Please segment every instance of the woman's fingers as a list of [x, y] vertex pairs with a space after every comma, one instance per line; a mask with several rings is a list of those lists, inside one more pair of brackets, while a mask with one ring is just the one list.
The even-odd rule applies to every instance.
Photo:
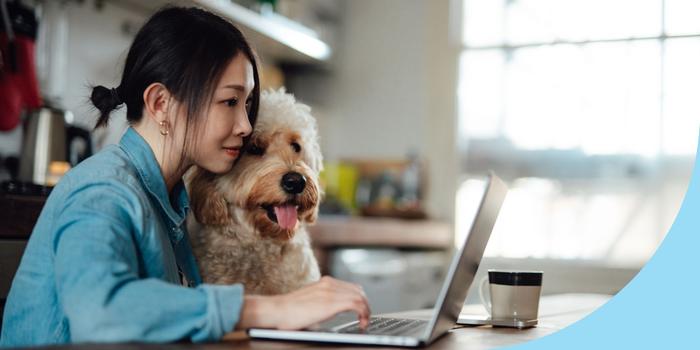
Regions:
[[338, 303], [336, 304], [338, 308], [333, 314], [334, 315], [340, 312], [350, 311], [357, 313], [360, 328], [364, 329], [368, 326], [370, 314], [371, 313], [365, 293], [361, 286], [354, 284], [334, 279], [330, 279], [329, 282], [334, 284], [335, 292], [335, 299]]
[[340, 280], [333, 280], [336, 282], [343, 288], [350, 290], [352, 290], [360, 294], [366, 298], [366, 296], [363, 288], [359, 285]]
[[360, 328], [364, 330], [368, 327], [369, 323], [370, 311], [369, 306], [366, 300], [360, 300], [355, 302], [355, 307], [358, 312], [358, 319]]
[[[323, 277], [320, 281], [284, 296], [287, 303], [288, 317], [285, 317], [280, 327], [286, 329], [299, 329], [308, 327], [316, 323], [330, 319], [340, 312], [353, 312], [357, 314], [361, 328], [366, 328], [369, 323], [370, 309], [364, 292], [360, 286], [328, 277]], [[304, 315], [301, 319], [298, 315]]]
[[360, 295], [366, 299], [366, 296], [364, 290], [360, 285], [347, 282], [339, 280], [326, 276], [324, 276], [319, 283], [325, 283], [329, 287], [339, 292], [348, 292], [355, 293]]

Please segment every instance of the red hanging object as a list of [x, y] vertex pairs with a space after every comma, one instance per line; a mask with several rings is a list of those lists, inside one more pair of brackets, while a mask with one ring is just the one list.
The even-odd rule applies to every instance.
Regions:
[[3, 69], [0, 75], [0, 131], [8, 131], [14, 129], [20, 123], [20, 116], [23, 109], [34, 109], [40, 107], [42, 103], [36, 76], [35, 63], [35, 42], [31, 39], [27, 37], [19, 35], [15, 36], [14, 42], [16, 58], [16, 71], [10, 68], [10, 53], [8, 49], [8, 39], [6, 33], [0, 33], [0, 48], [2, 48]]
[[25, 109], [30, 110], [40, 107], [42, 103], [36, 75], [35, 62], [35, 43], [38, 25], [33, 9], [17, 1], [8, 2], [4, 0], [0, 0], [0, 131], [8, 131], [14, 129], [20, 122], [21, 112]]

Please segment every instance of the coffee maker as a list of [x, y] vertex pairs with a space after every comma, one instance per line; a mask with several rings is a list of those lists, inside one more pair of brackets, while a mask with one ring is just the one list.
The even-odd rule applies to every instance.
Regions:
[[92, 154], [93, 150], [92, 140], [89, 131], [72, 125], [73, 114], [69, 111], [65, 111], [50, 107], [42, 107], [29, 113], [25, 122], [24, 135], [20, 157], [18, 180], [44, 186], [54, 184], [51, 178], [51, 170], [58, 165], [64, 172]]

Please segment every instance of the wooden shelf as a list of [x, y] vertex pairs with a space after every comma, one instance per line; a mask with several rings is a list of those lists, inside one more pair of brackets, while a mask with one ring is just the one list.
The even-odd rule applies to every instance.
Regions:
[[[447, 222], [428, 220], [409, 220], [385, 218], [375, 218], [332, 216], [321, 216], [315, 225], [309, 227], [309, 233], [314, 246], [323, 249], [330, 249], [338, 247], [385, 247], [431, 249], [445, 249], [451, 247], [453, 243], [452, 228]], [[1, 194], [0, 199], [0, 222], [4, 223], [0, 228], [0, 238], [28, 239], [46, 199], [46, 197], [21, 196]]]
[[[352, 247], [379, 248], [432, 249], [450, 249], [453, 244], [452, 228], [448, 223], [439, 221], [425, 220], [410, 220], [383, 218], [337, 217], [321, 216], [317, 223], [309, 228], [313, 248], [323, 274], [327, 274], [329, 270], [329, 255], [334, 249]], [[0, 240], [25, 240], [29, 237], [46, 199], [45, 197], [18, 196], [1, 194], [0, 199], [0, 227]]]
[[384, 247], [407, 248], [440, 249], [446, 249], [453, 245], [452, 227], [446, 222], [427, 220], [408, 220], [384, 218], [342, 217], [321, 216], [315, 225], [308, 227], [313, 246], [320, 248], [346, 247], [350, 246], [363, 247]]

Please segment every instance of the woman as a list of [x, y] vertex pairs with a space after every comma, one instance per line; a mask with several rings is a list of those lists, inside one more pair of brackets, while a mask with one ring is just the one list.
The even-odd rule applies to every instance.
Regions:
[[107, 147], [66, 174], [48, 199], [35, 227], [16, 275], [7, 301], [0, 344], [4, 346], [20, 346], [77, 342], [139, 341], [162, 342], [186, 339], [196, 342], [218, 340], [228, 331], [253, 327], [299, 329], [312, 325], [343, 311], [356, 311], [363, 326], [368, 323], [369, 309], [364, 294], [359, 286], [325, 277], [321, 281], [289, 294], [277, 296], [244, 295], [241, 285], [219, 286], [201, 284], [198, 270], [189, 245], [184, 221], [189, 204], [181, 176], [193, 165], [221, 174], [231, 169], [255, 123], [259, 96], [259, 82], [255, 56], [242, 34], [230, 23], [211, 13], [196, 8], [166, 8], [155, 14], [138, 33], [129, 51], [120, 84], [115, 90], [99, 86], [94, 88], [91, 100], [101, 113], [96, 127], [107, 125], [110, 112], [125, 103], [130, 126], [118, 144]]

